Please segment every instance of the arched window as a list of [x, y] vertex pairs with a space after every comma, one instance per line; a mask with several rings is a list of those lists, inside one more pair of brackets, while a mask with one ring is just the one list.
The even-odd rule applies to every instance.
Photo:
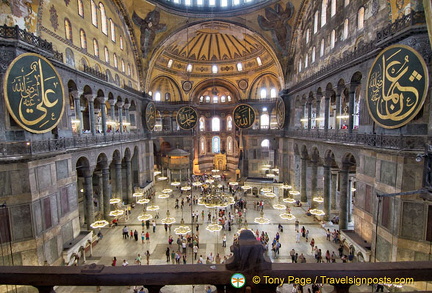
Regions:
[[312, 63], [316, 62], [315, 61], [316, 54], [316, 50], [315, 45], [312, 49], [311, 62]]
[[260, 119], [260, 128], [263, 129], [269, 129], [270, 123], [270, 119], [269, 115], [267, 111], [267, 108], [263, 108], [263, 114], [261, 114]]
[[227, 153], [229, 154], [233, 154], [234, 147], [233, 146], [233, 140], [231, 136], [228, 136], [227, 139]]
[[261, 143], [261, 147], [263, 148], [267, 148], [267, 150], [270, 146], [270, 143], [268, 139], [264, 139]]
[[123, 58], [121, 61], [121, 71], [124, 72], [125, 72], [125, 64]]
[[232, 118], [233, 117], [229, 116], [227, 118], [227, 131], [232, 131], [233, 121], [232, 122]]
[[80, 44], [82, 49], [87, 50], [87, 46], [86, 35], [83, 29], [80, 29]]
[[332, 30], [331, 35], [330, 47], [332, 50], [335, 46], [335, 30]]
[[262, 66], [262, 62], [260, 57], [257, 57], [256, 59], [258, 66]]
[[320, 12], [316, 11], [314, 17], [314, 34], [318, 32], [318, 21], [319, 13]]
[[326, 17], [328, 2], [327, 0], [323, 0], [322, 2], [321, 17], [321, 27], [323, 27], [326, 23]]
[[77, 0], [78, 11], [78, 15], [82, 17], [84, 17], [84, 12], [83, 1], [81, 0]]
[[299, 60], [298, 68], [298, 72], [301, 72], [302, 70], [302, 59]]
[[307, 45], [308, 42], [309, 44], [310, 36], [310, 31], [309, 27], [306, 31], [305, 40]]
[[215, 153], [220, 153], [220, 137], [216, 136], [212, 138], [212, 152]]
[[212, 120], [212, 131], [220, 131], [220, 118], [218, 117], [213, 117]]
[[99, 7], [101, 14], [101, 28], [102, 32], [106, 35], [108, 35], [107, 18], [105, 8], [102, 2], [99, 3]]
[[205, 119], [204, 117], [200, 117], [199, 122], [199, 130], [201, 131], [205, 131]]
[[226, 101], [226, 97], [227, 96], [223, 95], [220, 97], [220, 101], [221, 103], [225, 103]]
[[242, 63], [240, 62], [238, 63], [237, 64], [237, 71], [241, 72], [243, 69]]
[[344, 24], [343, 34], [343, 38], [344, 40], [348, 38], [349, 28], [349, 20], [347, 19], [345, 19]]
[[123, 38], [121, 35], [119, 38], [120, 45], [120, 49], [123, 50], [124, 50]]
[[156, 93], [155, 91], [154, 100], [157, 101], [161, 101], [161, 94], [158, 90]]
[[115, 25], [112, 19], [110, 18], [109, 20], [110, 24], [111, 36], [111, 40], [114, 42], [116, 42], [116, 38]]
[[305, 67], [304, 65], [305, 69], [308, 67], [308, 54], [306, 54], [305, 57]]
[[127, 75], [129, 75], [130, 77], [131, 73], [131, 67], [129, 63], [127, 66]]
[[205, 137], [201, 137], [200, 140], [200, 154], [204, 155], [206, 152], [206, 147], [205, 149], [206, 144]]
[[331, 0], [331, 17], [333, 17], [336, 13], [336, 6], [337, 8], [336, 4], [337, 4], [336, 0]]
[[261, 88], [260, 94], [260, 98], [263, 99], [267, 97], [267, 92], [265, 88], [263, 88], [262, 90]]
[[171, 96], [169, 92], [168, 92], [166, 93], [165, 94], [165, 101], [170, 101], [171, 100]]
[[213, 95], [213, 103], [219, 103], [219, 97], [215, 95], [214, 97]]
[[117, 56], [114, 52], [113, 57], [114, 67], [117, 68], [118, 68], [118, 61]]
[[91, 0], [91, 12], [92, 20], [92, 24], [97, 27], [98, 26], [97, 13], [97, 6], [94, 1], [95, 0]]
[[72, 42], [73, 41], [72, 38], [72, 27], [70, 22], [67, 18], [64, 20], [65, 32], [65, 36], [66, 40], [68, 40]]
[[277, 96], [277, 92], [276, 88], [272, 88], [270, 92], [270, 97], [272, 98], [276, 98]]
[[364, 28], [364, 19], [365, 9], [364, 7], [360, 7], [359, 11], [358, 12], [358, 28], [359, 30]]
[[107, 47], [104, 47], [105, 62], [109, 64], [109, 52]]
[[210, 103], [210, 96], [206, 95], [208, 96], [205, 96], [205, 101], [206, 103]]
[[96, 39], [93, 39], [93, 45], [94, 51], [94, 55], [99, 58], [99, 48], [98, 43]]
[[324, 39], [321, 40], [320, 51], [320, 56], [321, 58], [324, 54], [325, 48], [325, 44]]

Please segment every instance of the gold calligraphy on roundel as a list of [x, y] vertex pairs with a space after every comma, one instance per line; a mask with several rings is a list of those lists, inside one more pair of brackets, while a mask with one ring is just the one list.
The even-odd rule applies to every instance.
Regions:
[[245, 129], [250, 127], [254, 124], [255, 120], [255, 112], [253, 108], [250, 105], [246, 104], [241, 104], [237, 106], [236, 107], [233, 112], [234, 120], [235, 125], [240, 128]]
[[152, 131], [154, 129], [156, 122], [156, 106], [154, 102], [149, 102], [146, 107], [145, 114], [145, 119], [148, 130]]
[[31, 53], [26, 53], [18, 56], [9, 66], [6, 73], [4, 81], [4, 94], [7, 108], [10, 114], [17, 124], [26, 130], [33, 133], [45, 133], [50, 131], [57, 126], [63, 114], [65, 101], [63, 91], [63, 86], [58, 74], [52, 64], [45, 58], [37, 54]]
[[275, 106], [276, 112], [276, 119], [279, 129], [281, 129], [284, 127], [285, 121], [285, 104], [282, 98], [279, 97], [276, 102], [276, 108]]
[[176, 117], [177, 122], [180, 128], [187, 130], [193, 129], [196, 126], [198, 118], [198, 115], [194, 108], [193, 108], [189, 106], [184, 106], [178, 110]]
[[402, 127], [414, 118], [423, 106], [427, 94], [428, 80], [428, 74], [426, 65], [422, 57], [413, 49], [404, 45], [393, 45], [382, 51], [376, 58], [369, 73], [367, 84], [367, 105], [369, 113], [375, 122], [384, 128], [391, 129]]

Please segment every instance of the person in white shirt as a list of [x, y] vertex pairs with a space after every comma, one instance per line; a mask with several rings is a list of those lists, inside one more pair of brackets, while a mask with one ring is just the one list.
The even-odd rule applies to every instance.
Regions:
[[125, 260], [123, 260], [122, 266], [128, 266], [128, 262]]

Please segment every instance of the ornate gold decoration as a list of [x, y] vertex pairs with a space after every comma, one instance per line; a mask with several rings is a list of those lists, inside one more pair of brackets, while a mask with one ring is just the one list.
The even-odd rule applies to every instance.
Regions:
[[63, 85], [58, 73], [50, 62], [45, 58], [37, 54], [31, 53], [26, 53], [18, 56], [9, 66], [5, 75], [3, 87], [6, 106], [10, 114], [17, 124], [26, 130], [33, 133], [45, 133], [50, 131], [58, 125], [63, 114], [65, 101], [64, 100]]
[[148, 130], [152, 131], [154, 129], [156, 122], [156, 106], [154, 102], [149, 102], [146, 107], [145, 114], [145, 119]]
[[181, 129], [188, 130], [192, 129], [196, 126], [198, 119], [198, 115], [195, 109], [189, 106], [184, 106], [179, 109], [176, 116], [177, 123]]
[[427, 68], [422, 56], [416, 51], [410, 47], [398, 44], [387, 47], [376, 58], [370, 70], [368, 77], [366, 90], [367, 96], [366, 100], [369, 113], [373, 120], [379, 125], [384, 128], [391, 129], [402, 127], [408, 123], [416, 116], [423, 106], [426, 97], [429, 82]]
[[234, 122], [236, 126], [243, 129], [250, 128], [254, 123], [256, 118], [254, 109], [250, 105], [246, 104], [241, 104], [237, 106], [236, 106], [233, 112]]

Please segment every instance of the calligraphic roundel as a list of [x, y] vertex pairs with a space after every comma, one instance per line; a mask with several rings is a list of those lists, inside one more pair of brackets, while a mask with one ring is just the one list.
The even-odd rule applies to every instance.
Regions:
[[237, 127], [244, 129], [249, 128], [254, 124], [256, 115], [255, 116], [255, 111], [252, 106], [251, 106], [247, 104], [241, 104], [237, 106], [236, 106], [233, 112], [234, 122]]
[[423, 106], [426, 97], [429, 82], [427, 68], [422, 56], [416, 51], [410, 47], [398, 44], [385, 48], [375, 59], [368, 76], [366, 94], [367, 107], [370, 115], [377, 124], [384, 128], [391, 129], [402, 127], [408, 123], [416, 116]]
[[189, 130], [194, 128], [197, 124], [198, 119], [198, 115], [195, 109], [189, 106], [184, 106], [179, 109], [176, 116], [177, 123], [179, 127], [185, 130]]
[[285, 121], [285, 104], [283, 99], [279, 97], [276, 102], [276, 108], [275, 106], [276, 112], [276, 119], [279, 129], [281, 129], [284, 127]]
[[156, 106], [154, 102], [149, 102], [146, 107], [145, 113], [145, 117], [146, 125], [149, 131], [151, 131], [154, 129], [156, 122]]
[[3, 88], [7, 108], [10, 114], [17, 124], [26, 130], [33, 133], [45, 133], [50, 131], [58, 125], [63, 114], [65, 101], [63, 90], [63, 85], [57, 72], [51, 63], [45, 58], [37, 54], [31, 53], [26, 53], [18, 56], [9, 66], [6, 72]]

